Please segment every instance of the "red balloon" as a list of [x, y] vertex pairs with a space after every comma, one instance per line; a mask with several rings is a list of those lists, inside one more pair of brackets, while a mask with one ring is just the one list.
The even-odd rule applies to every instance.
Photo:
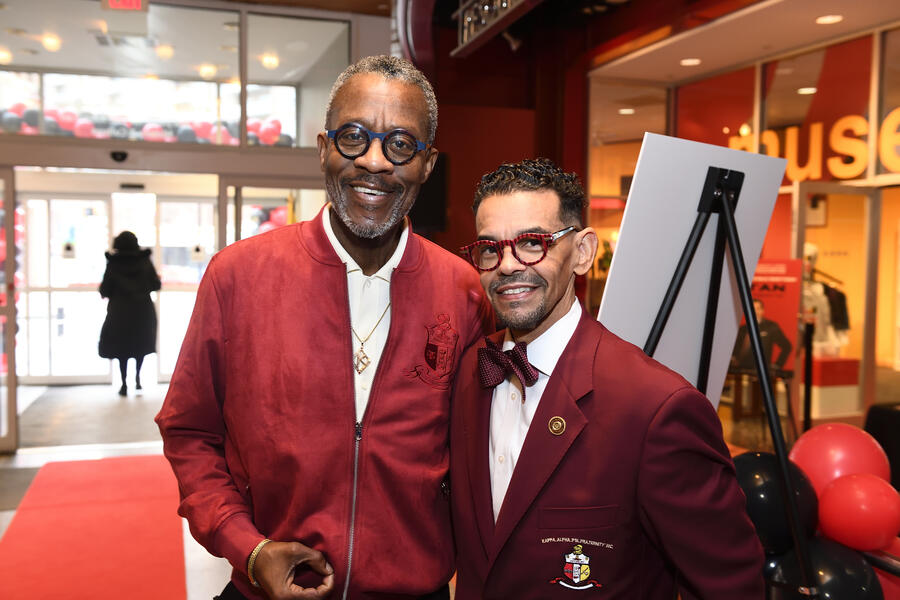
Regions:
[[77, 116], [74, 112], [70, 111], [65, 111], [60, 113], [57, 120], [59, 126], [62, 130], [69, 131], [73, 130], [77, 120]]
[[272, 145], [279, 139], [280, 133], [280, 126], [277, 127], [267, 121], [261, 128], [258, 135], [261, 142], [267, 145]]
[[147, 123], [141, 128], [142, 136], [145, 141], [153, 141], [158, 142], [164, 140], [165, 134], [162, 126], [156, 123]]
[[262, 125], [262, 121], [257, 118], [249, 118], [247, 121], [247, 128], [248, 132], [259, 134], [260, 129]]
[[191, 124], [192, 127], [197, 137], [209, 139], [212, 129], [212, 124], [204, 121], [205, 122], [195, 122]]
[[44, 117], [50, 117], [58, 120], [59, 112], [57, 109], [48, 109], [44, 111]]
[[20, 134], [25, 135], [39, 135], [39, 130], [37, 127], [33, 127], [23, 123], [19, 132]]
[[87, 118], [78, 118], [75, 123], [73, 130], [76, 137], [85, 138], [93, 137], [93, 132], [94, 126], [92, 120]]
[[7, 109], [10, 112], [14, 113], [20, 117], [22, 117], [27, 106], [23, 103], [19, 102], [14, 104]]
[[280, 120], [274, 118], [270, 118], [264, 122], [263, 127], [269, 126], [275, 129], [280, 136], [282, 127]]
[[868, 473], [861, 473], [841, 477], [830, 483], [823, 491], [819, 499], [819, 527], [823, 535], [842, 544], [861, 551], [872, 551], [887, 547], [900, 531], [900, 495], [887, 481]]
[[[876, 568], [874, 570], [882, 588], [884, 600], [900, 600], [900, 576], [890, 574]], [[895, 538], [891, 544], [884, 550], [900, 560], [900, 538]]]
[[279, 206], [271, 210], [269, 216], [269, 220], [278, 226], [282, 226], [287, 224], [287, 206]]
[[841, 476], [862, 473], [869, 473], [890, 482], [890, 467], [886, 453], [872, 436], [861, 429], [842, 423], [831, 423], [814, 427], [799, 437], [788, 455], [808, 476], [820, 500], [823, 491], [828, 484]]
[[232, 137], [228, 131], [227, 128], [222, 125], [216, 125], [212, 127], [209, 135], [209, 139], [213, 144], [230, 145]]
[[264, 233], [272, 230], [278, 227], [276, 224], [271, 221], [266, 221], [261, 223], [258, 229], [257, 233]]

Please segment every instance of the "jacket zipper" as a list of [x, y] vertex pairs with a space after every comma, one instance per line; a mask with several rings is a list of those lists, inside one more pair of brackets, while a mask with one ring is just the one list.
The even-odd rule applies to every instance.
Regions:
[[352, 562], [354, 546], [356, 507], [359, 458], [359, 449], [362, 438], [362, 425], [359, 421], [355, 423], [354, 449], [353, 482], [350, 520], [347, 571], [343, 593], [342, 600], [347, 600], [352, 566]]

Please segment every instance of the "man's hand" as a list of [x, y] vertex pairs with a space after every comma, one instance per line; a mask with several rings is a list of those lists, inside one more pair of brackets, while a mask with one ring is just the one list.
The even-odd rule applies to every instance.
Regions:
[[[273, 541], [264, 545], [256, 559], [253, 570], [254, 577], [271, 600], [283, 600], [296, 599], [309, 600], [325, 598], [332, 592], [334, 585], [333, 569], [322, 553], [297, 542], [281, 542]], [[304, 588], [294, 584], [295, 572], [299, 566], [303, 566], [323, 576], [323, 582], [316, 588]]]

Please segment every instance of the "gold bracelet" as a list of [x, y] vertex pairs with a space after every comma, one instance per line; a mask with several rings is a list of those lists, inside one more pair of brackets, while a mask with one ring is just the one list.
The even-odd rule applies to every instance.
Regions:
[[262, 548], [268, 543], [273, 540], [266, 538], [257, 545], [249, 556], [247, 570], [249, 580], [254, 587], [260, 587], [260, 585], [254, 577], [253, 571], [256, 560]]

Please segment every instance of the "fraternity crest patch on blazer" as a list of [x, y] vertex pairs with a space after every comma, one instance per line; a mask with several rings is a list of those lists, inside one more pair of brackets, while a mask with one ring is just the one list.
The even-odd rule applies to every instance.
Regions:
[[558, 584], [571, 589], [582, 590], [589, 589], [595, 587], [602, 587], [602, 584], [590, 578], [590, 557], [583, 553], [583, 546], [579, 544], [574, 546], [572, 552], [564, 555], [563, 576], [552, 579], [549, 583], [554, 584]]
[[437, 323], [425, 326], [426, 332], [426, 337], [423, 355], [424, 364], [419, 364], [406, 371], [406, 375], [413, 378], [419, 378], [424, 382], [438, 389], [448, 389], [450, 384], [450, 377], [453, 371], [454, 362], [459, 335], [451, 326], [449, 314], [441, 313], [436, 316]]

